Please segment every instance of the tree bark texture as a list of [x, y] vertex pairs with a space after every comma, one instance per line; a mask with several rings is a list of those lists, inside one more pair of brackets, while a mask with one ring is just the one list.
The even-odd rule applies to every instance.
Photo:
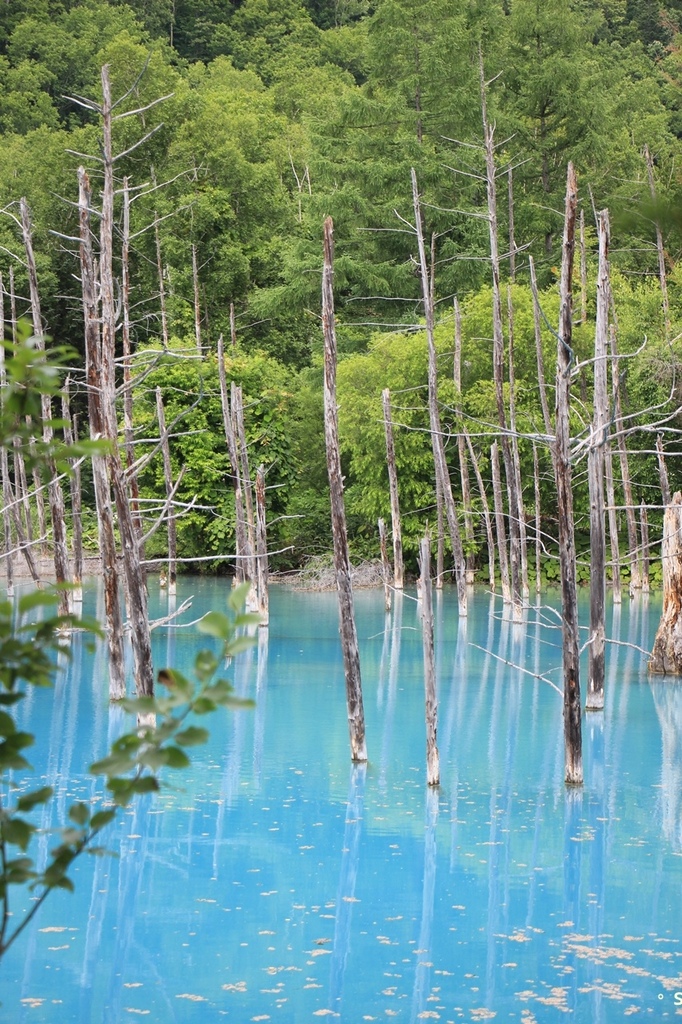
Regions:
[[257, 469], [255, 487], [256, 509], [256, 546], [258, 611], [261, 617], [260, 625], [265, 626], [269, 624], [269, 605], [268, 584], [269, 580], [267, 542], [265, 473], [264, 466], [260, 465]]
[[391, 525], [392, 529], [394, 566], [393, 573], [393, 584], [395, 589], [402, 590], [404, 585], [404, 573], [402, 539], [398, 483], [395, 453], [392, 416], [389, 389], [383, 389], [382, 394], [382, 400], [387, 459], [387, 465], [391, 506]]
[[385, 611], [388, 613], [391, 609], [391, 585], [390, 587], [391, 576], [390, 563], [388, 557], [387, 539], [385, 523], [383, 518], [378, 518], [378, 527], [380, 542], [380, 547], [385, 606]]
[[583, 779], [580, 686], [579, 675], [579, 629], [577, 604], [576, 566], [570, 442], [570, 386], [574, 355], [572, 347], [572, 284], [577, 198], [577, 183], [573, 164], [568, 165], [560, 286], [560, 314], [557, 351], [555, 469], [557, 493], [562, 600], [565, 782], [569, 784], [582, 785]]
[[167, 514], [168, 552], [168, 595], [175, 595], [177, 591], [177, 534], [175, 514], [172, 502], [173, 490], [173, 482], [170, 449], [161, 388], [157, 386], [156, 393], [156, 404], [161, 448], [163, 460], [166, 497], [169, 504]]
[[682, 676], [682, 493], [678, 491], [673, 497], [664, 514], [662, 548], [663, 588], [663, 603], [662, 614], [648, 665], [650, 674]]
[[586, 705], [587, 710], [602, 710], [604, 705], [605, 653], [605, 626], [606, 556], [604, 498], [604, 450], [609, 428], [608, 387], [608, 320], [610, 288], [608, 254], [610, 233], [608, 213], [605, 209], [598, 214], [599, 259], [597, 285], [597, 300], [595, 334], [593, 418], [588, 460], [588, 482], [590, 505], [590, 638], [588, 658], [588, 682]]
[[467, 544], [466, 565], [466, 578], [467, 584], [474, 584], [475, 567], [474, 545], [475, 541], [471, 499], [471, 491], [468, 467], [467, 446], [463, 431], [463, 413], [461, 405], [461, 393], [462, 389], [461, 376], [462, 330], [461, 311], [456, 296], [454, 302], [455, 329], [454, 370], [454, 379], [456, 403], [455, 411], [458, 418], [458, 429], [457, 438], [462, 494], [462, 501], [464, 517], [465, 536]]
[[466, 568], [455, 504], [446, 459], [438, 406], [437, 369], [434, 329], [434, 312], [424, 243], [420, 202], [416, 175], [414, 167], [411, 172], [414, 210], [418, 245], [423, 301], [425, 312], [428, 347], [428, 395], [431, 438], [436, 477], [439, 481], [443, 498], [453, 552], [457, 585], [459, 616], [467, 616], [467, 606]]
[[[80, 604], [83, 598], [82, 587], [83, 563], [82, 508], [81, 466], [79, 459], [71, 459], [70, 489], [72, 520], [73, 583], [74, 587], [72, 597], [74, 602]], [[71, 446], [78, 437], [78, 426], [76, 417], [71, 414], [69, 390], [70, 381], [67, 376], [62, 394], [62, 418], [64, 422], [64, 440], [67, 445]]]
[[224, 430], [231, 468], [231, 476], [235, 499], [235, 548], [236, 560], [235, 575], [238, 582], [246, 581], [248, 570], [246, 558], [247, 544], [241, 473], [235, 432], [227, 387], [223, 337], [221, 333], [218, 341], [217, 354]]
[[437, 745], [437, 703], [432, 594], [430, 563], [430, 541], [427, 533], [420, 543], [421, 616], [423, 649], [425, 700], [427, 785], [438, 786], [440, 782], [439, 752]]
[[509, 562], [504, 515], [504, 509], [500, 471], [499, 452], [498, 442], [494, 442], [491, 448], [491, 468], [498, 554], [500, 566], [502, 596], [504, 604], [510, 605], [512, 601], [512, 595], [510, 579]]
[[324, 223], [324, 259], [322, 283], [322, 313], [324, 340], [324, 406], [327, 465], [330, 488], [331, 514], [335, 566], [339, 601], [340, 631], [345, 673], [348, 721], [352, 762], [367, 761], [364, 712], [358, 642], [354, 615], [350, 563], [349, 559], [338, 429], [338, 415], [336, 393], [336, 373], [337, 351], [334, 314], [333, 279], [334, 244], [332, 218], [327, 218]]

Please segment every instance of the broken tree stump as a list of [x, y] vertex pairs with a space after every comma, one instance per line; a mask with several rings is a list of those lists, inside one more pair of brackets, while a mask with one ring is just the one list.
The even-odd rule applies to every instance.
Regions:
[[667, 675], [682, 675], [682, 493], [677, 491], [665, 511], [663, 526], [662, 555], [663, 581], [663, 606], [661, 619], [656, 635], [648, 667], [650, 674]]

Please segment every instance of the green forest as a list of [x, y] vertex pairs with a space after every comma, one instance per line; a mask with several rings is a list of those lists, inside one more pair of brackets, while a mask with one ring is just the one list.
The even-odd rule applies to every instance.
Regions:
[[[652, 537], [659, 537], [662, 516], [655, 436], [671, 456], [678, 448], [680, 288], [682, 113], [682, 2], [638, 0], [377, 0], [135, 0], [131, 2], [16, 0], [0, 4], [0, 253], [6, 323], [28, 315], [28, 279], [16, 220], [21, 197], [30, 205], [44, 325], [53, 345], [75, 349], [72, 400], [85, 424], [84, 339], [78, 246], [78, 166], [85, 164], [97, 195], [102, 126], [85, 99], [101, 100], [101, 67], [109, 65], [114, 100], [124, 97], [114, 129], [117, 182], [115, 240], [122, 230], [124, 182], [131, 190], [129, 308], [136, 377], [133, 410], [138, 451], [157, 434], [155, 390], [161, 388], [167, 421], [174, 423], [170, 457], [179, 486], [178, 553], [204, 572], [226, 568], [219, 556], [234, 550], [235, 515], [218, 380], [217, 339], [225, 338], [227, 378], [242, 386], [250, 461], [266, 468], [269, 546], [274, 569], [288, 570], [331, 548], [323, 421], [321, 308], [322, 224], [331, 215], [336, 239], [335, 281], [339, 413], [349, 535], [354, 560], [379, 556], [377, 517], [390, 518], [381, 392], [391, 389], [406, 556], [414, 571], [419, 538], [437, 516], [427, 401], [427, 347], [412, 206], [411, 168], [419, 181], [435, 303], [441, 414], [456, 501], [462, 500], [456, 438], [459, 423], [466, 422], [486, 485], [490, 479], [490, 443], [498, 433], [492, 362], [492, 295], [481, 94], [484, 73], [488, 121], [494, 128], [502, 286], [514, 315], [505, 321], [506, 342], [513, 327], [514, 397], [526, 515], [534, 515], [533, 437], [539, 448], [543, 531], [556, 538], [554, 480], [540, 401], [529, 256], [537, 269], [545, 367], [550, 390], [554, 378], [566, 169], [571, 160], [578, 175], [585, 288], [576, 262], [572, 432], [577, 440], [574, 479], [578, 559], [589, 548], [589, 499], [579, 442], [591, 419], [597, 264], [596, 210], [610, 209], [612, 313], [634, 500], [648, 507]], [[479, 495], [472, 475], [473, 531], [466, 551], [483, 579], [488, 562]], [[142, 497], [164, 495], [163, 461], [158, 454], [139, 476]], [[461, 393], [454, 380], [455, 297], [461, 310]], [[663, 305], [657, 227], [662, 244], [670, 314]], [[667, 458], [672, 491], [682, 488], [679, 460]], [[98, 546], [95, 513], [85, 523], [86, 544]], [[559, 576], [548, 539], [544, 566], [549, 579]], [[161, 530], [147, 546], [147, 557], [165, 553]], [[114, 256], [120, 305], [120, 245]]]

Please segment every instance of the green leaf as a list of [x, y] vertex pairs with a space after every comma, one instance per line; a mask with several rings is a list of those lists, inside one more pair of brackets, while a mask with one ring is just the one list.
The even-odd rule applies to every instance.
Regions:
[[216, 703], [204, 695], [193, 702], [193, 711], [197, 714], [203, 714], [213, 712], [216, 708]]
[[90, 818], [90, 811], [88, 806], [83, 803], [76, 803], [69, 808], [68, 815], [71, 821], [78, 825], [83, 826], [87, 824]]
[[251, 585], [249, 582], [244, 582], [233, 589], [228, 598], [228, 606], [233, 612], [238, 613], [241, 611], [245, 604]]
[[158, 676], [159, 683], [171, 689], [177, 689], [186, 694], [190, 694], [192, 690], [192, 685], [188, 679], [181, 673], [176, 670], [166, 668], [159, 671]]
[[123, 709], [132, 714], [148, 714], [158, 712], [157, 703], [154, 697], [145, 696], [136, 698], [126, 699], [120, 702]]
[[34, 826], [20, 818], [16, 817], [3, 820], [1, 827], [1, 832], [4, 842], [18, 846], [22, 851], [26, 849], [35, 830]]
[[191, 762], [187, 755], [178, 747], [171, 746], [164, 749], [167, 756], [167, 767], [176, 769], [181, 768], [185, 768], [189, 766]]
[[195, 662], [195, 672], [198, 679], [202, 682], [209, 679], [214, 674], [218, 667], [219, 661], [211, 651], [203, 650], [196, 655]]
[[58, 604], [60, 599], [59, 594], [52, 592], [47, 592], [40, 590], [36, 590], [21, 596], [18, 603], [18, 609], [21, 614], [25, 613], [36, 608], [54, 606]]
[[226, 646], [227, 653], [231, 655], [235, 655], [253, 647], [255, 642], [254, 638], [247, 636], [239, 636], [230, 641]]
[[90, 767], [90, 772], [96, 775], [100, 774], [110, 776], [114, 776], [131, 770], [134, 766], [134, 761], [123, 753], [116, 753], [108, 756], [94, 763]]
[[182, 746], [192, 746], [204, 744], [209, 740], [209, 733], [207, 729], [191, 726], [180, 732], [175, 736], [176, 742]]
[[224, 641], [228, 640], [232, 632], [231, 624], [228, 618], [224, 614], [213, 611], [209, 612], [198, 622], [197, 627], [200, 632], [217, 638]]
[[110, 822], [116, 817], [116, 809], [113, 808], [108, 809], [96, 812], [92, 817], [90, 821], [90, 827], [91, 831], [98, 831]]
[[63, 845], [69, 847], [76, 846], [83, 842], [84, 836], [83, 830], [74, 828], [67, 827], [60, 830]]
[[6, 712], [0, 711], [0, 736], [8, 736], [12, 734], [16, 731], [16, 726], [12, 717], [8, 714]]
[[134, 793], [141, 794], [152, 792], [158, 792], [160, 788], [159, 782], [155, 776], [151, 775], [146, 775], [139, 778], [132, 780], [130, 784], [130, 788]]
[[0, 705], [9, 706], [15, 704], [24, 698], [24, 693], [18, 692], [10, 692], [6, 693], [0, 693]]
[[44, 803], [52, 797], [53, 793], [53, 788], [48, 786], [30, 792], [22, 795], [17, 801], [17, 809], [23, 812], [29, 811], [35, 806]]

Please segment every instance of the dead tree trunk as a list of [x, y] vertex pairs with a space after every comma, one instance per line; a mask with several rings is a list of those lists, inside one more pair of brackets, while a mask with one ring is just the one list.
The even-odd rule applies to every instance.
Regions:
[[246, 565], [252, 587], [255, 592], [257, 575], [255, 549], [256, 551], [255, 524], [253, 505], [252, 488], [244, 423], [243, 402], [241, 386], [236, 385], [233, 380], [231, 388], [231, 406], [234, 428], [241, 471], [244, 504], [246, 516]]
[[[139, 488], [137, 474], [135, 470], [132, 374], [132, 357], [130, 327], [130, 282], [129, 259], [130, 229], [130, 203], [129, 178], [123, 177], [123, 214], [121, 268], [121, 300], [122, 314], [121, 331], [123, 362], [123, 415], [125, 456], [131, 500], [131, 508], [135, 525], [141, 545], [143, 530], [139, 499]], [[140, 559], [144, 562], [144, 550], [140, 545]]]
[[[81, 605], [83, 598], [82, 586], [83, 564], [82, 507], [81, 471], [79, 459], [71, 459], [70, 492], [72, 516], [73, 584], [74, 588], [72, 594], [73, 602]], [[69, 379], [67, 376], [62, 394], [62, 417], [64, 424], [64, 440], [68, 446], [72, 445], [78, 436], [78, 430], [77, 419], [71, 415], [69, 396]]]
[[514, 213], [513, 173], [511, 164], [508, 169], [508, 213], [509, 235], [509, 263], [510, 279], [513, 283], [516, 278], [516, 270], [515, 266], [516, 250], [515, 236]]
[[508, 605], [512, 603], [512, 594], [510, 580], [509, 562], [506, 535], [503, 499], [500, 473], [499, 452], [498, 442], [494, 442], [491, 448], [491, 467], [498, 553], [500, 566], [501, 584], [503, 603]]
[[236, 557], [235, 576], [238, 583], [246, 580], [248, 573], [248, 567], [246, 559], [247, 544], [241, 475], [236, 438], [227, 387], [223, 337], [221, 333], [218, 340], [217, 352], [223, 421], [224, 430], [231, 469], [231, 476], [235, 499], [235, 551]]
[[584, 210], [580, 210], [580, 269], [581, 291], [581, 324], [587, 323], [587, 262], [585, 232], [585, 217]]
[[661, 675], [682, 675], [682, 494], [678, 490], [673, 497], [664, 514], [662, 549], [663, 585], [663, 604], [661, 620], [656, 635], [648, 667], [649, 673]]
[[157, 386], [156, 393], [156, 403], [160, 442], [163, 460], [165, 488], [168, 505], [167, 520], [168, 542], [168, 595], [175, 595], [177, 591], [177, 532], [175, 514], [172, 502], [174, 486], [173, 482], [170, 449], [161, 388]]
[[420, 203], [416, 174], [413, 167], [411, 172], [414, 210], [418, 245], [423, 301], [425, 312], [428, 349], [428, 388], [430, 429], [436, 476], [439, 481], [443, 498], [453, 552], [457, 585], [459, 616], [466, 616], [467, 610], [466, 570], [460, 532], [445, 453], [438, 406], [437, 369], [434, 330], [434, 315], [423, 234]]
[[389, 389], [383, 389], [382, 398], [389, 484], [391, 507], [391, 523], [392, 529], [394, 566], [393, 575], [393, 584], [395, 589], [402, 590], [404, 585], [404, 570], [398, 483], [395, 454], [393, 428]]
[[464, 428], [464, 434], [479, 491], [485, 524], [488, 550], [489, 582], [491, 590], [495, 590], [495, 543], [491, 516], [485, 488], [477, 458], [468, 432]]
[[641, 546], [641, 585], [643, 593], [650, 593], [650, 584], [649, 569], [650, 565], [649, 544], [648, 517], [646, 505], [642, 502], [640, 508], [640, 524]]
[[461, 404], [462, 385], [461, 377], [462, 330], [461, 313], [458, 301], [455, 296], [454, 301], [455, 329], [454, 371], [454, 378], [456, 401], [455, 411], [458, 418], [458, 432], [457, 436], [465, 530], [465, 536], [467, 544], [466, 567], [466, 578], [467, 584], [474, 584], [475, 568], [474, 545], [475, 540], [473, 518], [471, 508], [471, 496], [466, 443], [463, 431], [463, 412]]
[[337, 351], [334, 314], [333, 279], [334, 243], [332, 218], [326, 218], [324, 225], [324, 260], [322, 286], [322, 312], [324, 339], [324, 389], [325, 435], [328, 474], [330, 487], [331, 515], [335, 565], [339, 603], [340, 629], [345, 671], [347, 708], [352, 762], [363, 762], [367, 760], [364, 713], [358, 644], [354, 613], [343, 490], [343, 483], [338, 434], [338, 415], [336, 393], [336, 373]]
[[[103, 578], [110, 679], [109, 694], [111, 700], [122, 700], [126, 694], [123, 643], [123, 630], [119, 594], [119, 579], [113, 517], [109, 483], [107, 475], [107, 456], [98, 454], [92, 457], [92, 470], [97, 512], [100, 552]], [[78, 170], [79, 182], [79, 203], [81, 280], [85, 325], [86, 367], [90, 437], [95, 440], [103, 440], [109, 437], [102, 403], [102, 379], [99, 308], [97, 298], [97, 282], [90, 224], [91, 194], [89, 180], [83, 167]]]
[[522, 621], [523, 597], [522, 593], [520, 536], [521, 505], [516, 482], [517, 478], [507, 426], [504, 398], [504, 344], [498, 239], [494, 128], [487, 120], [486, 86], [482, 55], [479, 54], [480, 88], [483, 133], [486, 164], [487, 201], [493, 298], [493, 372], [500, 438], [508, 494], [510, 549], [510, 564], [512, 616], [515, 621]]
[[[664, 313], [665, 335], [668, 341], [671, 337], [671, 327], [669, 303], [667, 284], [664, 241], [659, 222], [657, 218], [655, 222], [656, 232], [656, 240], [663, 313]], [[645, 144], [644, 153], [647, 169], [647, 173], [650, 192], [653, 201], [656, 202], [656, 191], [653, 170], [654, 164], [649, 148]]]
[[530, 592], [528, 580], [528, 564], [527, 537], [520, 458], [516, 420], [516, 400], [514, 357], [514, 334], [512, 288], [509, 284], [507, 291], [509, 354], [508, 362], [509, 370], [509, 421], [511, 434], [510, 439], [512, 463], [514, 472], [516, 497], [518, 510], [518, 525], [521, 571], [521, 588], [524, 601], [528, 600]]
[[[7, 445], [3, 444], [0, 448], [0, 465], [3, 506], [3, 534], [5, 557], [6, 585], [7, 597], [11, 599], [14, 595], [13, 551], [12, 546], [12, 533], [9, 464]], [[5, 338], [4, 286], [0, 273], [0, 405], [4, 405], [4, 389], [6, 384], [5, 353], [4, 343]]]
[[535, 546], [536, 580], [535, 588], [537, 594], [540, 594], [542, 589], [541, 568], [542, 541], [541, 528], [541, 498], [539, 464], [539, 459], [537, 445], [533, 443], [534, 488], [535, 508]]
[[542, 337], [541, 310], [534, 263], [532, 256], [529, 256], [531, 287], [533, 299], [534, 329], [539, 392], [545, 430], [546, 435], [550, 441], [550, 454], [554, 465], [554, 446], [551, 442], [554, 433], [547, 394], [544, 366], [544, 359], [542, 347]]
[[264, 466], [260, 465], [257, 470], [255, 487], [256, 507], [256, 543], [258, 611], [261, 617], [260, 626], [267, 626], [269, 621], [269, 605], [268, 584], [269, 580], [267, 543], [265, 484], [265, 475]]
[[585, 707], [589, 710], [601, 710], [604, 706], [605, 649], [605, 561], [606, 553], [604, 521], [604, 451], [609, 425], [608, 390], [608, 320], [610, 287], [608, 258], [609, 242], [609, 224], [608, 211], [604, 210], [598, 216], [599, 256], [595, 337], [593, 420], [588, 459], [588, 481], [590, 501], [590, 638], [588, 660], [588, 688]]
[[[65, 586], [69, 580], [69, 569], [65, 517], [65, 509], [63, 493], [55, 461], [52, 455], [48, 453], [47, 466], [49, 476], [48, 495], [52, 525], [53, 555], [56, 585], [61, 588], [59, 598], [59, 613], [68, 616], [70, 609], [69, 593]], [[36, 266], [33, 248], [31, 219], [26, 198], [20, 200], [21, 221], [28, 276], [33, 329], [38, 351], [45, 352], [45, 342], [39, 296]], [[41, 400], [42, 434], [44, 444], [49, 447], [54, 439], [52, 408], [50, 396], [43, 393]]]
[[126, 599], [133, 655], [135, 684], [138, 696], [152, 696], [154, 691], [154, 678], [146, 587], [141, 562], [137, 531], [133, 523], [125, 475], [120, 458], [116, 412], [115, 363], [116, 308], [114, 288], [113, 261], [114, 205], [114, 161], [111, 132], [113, 120], [108, 66], [103, 66], [101, 75], [103, 100], [101, 110], [103, 133], [102, 159], [103, 173], [102, 213], [100, 223], [100, 267], [102, 374], [100, 383], [106, 434], [112, 445], [108, 458], [109, 477], [116, 507], [126, 586]]
[[378, 518], [378, 527], [380, 542], [380, 549], [382, 569], [382, 578], [384, 591], [385, 609], [386, 613], [389, 613], [391, 609], [391, 576], [390, 563], [388, 557], [386, 530], [383, 518]]
[[565, 780], [568, 784], [579, 785], [583, 783], [580, 686], [579, 675], [579, 630], [577, 604], [576, 565], [573, 508], [570, 438], [570, 394], [571, 372], [574, 360], [572, 345], [572, 279], [577, 192], [577, 184], [573, 165], [569, 163], [568, 168], [560, 286], [560, 316], [557, 352], [555, 472], [557, 491], [562, 601]]
[[445, 572], [444, 566], [445, 560], [445, 525], [444, 504], [442, 491], [437, 479], [436, 481], [436, 526], [437, 530], [436, 543], [436, 577], [435, 586], [437, 590], [442, 590]]
[[422, 540], [420, 546], [421, 612], [424, 667], [426, 741], [427, 785], [438, 786], [440, 782], [439, 752], [437, 745], [437, 702], [432, 599], [430, 565], [430, 543], [428, 533]]
[[604, 473], [609, 529], [609, 535], [611, 554], [612, 591], [613, 603], [618, 604], [622, 603], [622, 594], [620, 560], [620, 551], [618, 531], [618, 520], [615, 502], [615, 494], [613, 474], [613, 463], [611, 445], [607, 441], [604, 452]]
[[161, 322], [162, 343], [165, 350], [168, 346], [169, 337], [168, 330], [165, 291], [162, 257], [157, 211], [155, 209], [154, 214], [154, 229], [157, 267], [157, 271], [159, 286], [159, 298]]
[[634, 501], [623, 421], [620, 382], [615, 328], [611, 325], [610, 336], [613, 404], [615, 412], [614, 419], [621, 473], [628, 538], [628, 559], [631, 577], [630, 589], [640, 589], [641, 583], [639, 574], [638, 537]]
[[202, 356], [201, 323], [200, 294], [197, 260], [197, 249], [195, 244], [192, 244], [192, 269], [193, 277], [194, 311], [195, 337], [198, 356]]
[[665, 459], [662, 438], [658, 433], [656, 441], [657, 456], [658, 462], [659, 474], [663, 505], [666, 506], [671, 503], [671, 495], [670, 486]]

